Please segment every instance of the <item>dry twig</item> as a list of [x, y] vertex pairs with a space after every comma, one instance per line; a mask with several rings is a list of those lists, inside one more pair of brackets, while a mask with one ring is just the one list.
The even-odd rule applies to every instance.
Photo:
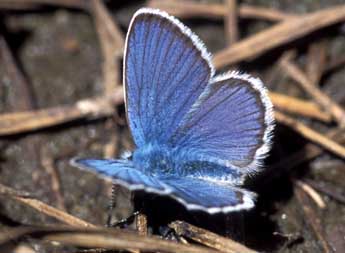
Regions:
[[225, 0], [225, 4], [227, 8], [228, 15], [225, 16], [225, 26], [224, 24], [225, 30], [226, 38], [229, 45], [231, 45], [236, 42], [237, 42], [239, 38], [238, 23], [237, 19], [238, 17], [238, 13], [237, 0]]
[[253, 253], [257, 252], [241, 244], [230, 239], [223, 237], [211, 232], [201, 228], [199, 228], [182, 221], [175, 221], [168, 226], [175, 230], [178, 235], [187, 237], [202, 244], [206, 245], [210, 247], [218, 250], [222, 252], [231, 253]]
[[302, 88], [312, 96], [316, 102], [332, 115], [337, 122], [338, 122], [341, 127], [345, 126], [345, 113], [344, 109], [335, 102], [323, 92], [314, 85], [308, 78], [295, 64], [288, 60], [281, 61], [281, 65], [284, 69], [290, 76], [292, 78], [300, 84]]
[[112, 95], [112, 97], [104, 97], [82, 100], [71, 106], [61, 106], [33, 111], [2, 114], [0, 116], [0, 136], [11, 135], [40, 129], [80, 119], [91, 119], [100, 118], [113, 115], [114, 113], [114, 106], [123, 102], [123, 92], [122, 87], [118, 87]]
[[41, 160], [42, 166], [43, 166], [50, 177], [51, 179], [51, 188], [54, 194], [58, 208], [64, 211], [66, 211], [65, 202], [62, 194], [61, 191], [60, 181], [57, 170], [54, 163], [54, 159], [47, 154], [44, 146], [42, 149], [41, 147], [41, 156], [40, 154]]
[[345, 148], [341, 145], [330, 139], [324, 135], [312, 129], [300, 122], [299, 122], [292, 118], [287, 116], [277, 111], [275, 113], [275, 117], [277, 120], [279, 122], [290, 127], [299, 133], [304, 137], [315, 143], [316, 143], [324, 148], [329, 151], [341, 157], [341, 158], [345, 158]]
[[119, 58], [122, 57], [124, 45], [124, 39], [120, 29], [117, 24], [112, 18], [110, 14], [107, 10], [102, 1], [96, 0], [92, 0], [92, 14], [93, 14], [96, 26], [96, 30], [98, 33], [103, 55], [103, 66], [102, 68], [103, 72], [104, 94], [109, 95], [113, 93], [117, 85], [120, 81], [119, 64]]
[[270, 91], [269, 95], [275, 108], [278, 109], [291, 113], [319, 120], [328, 123], [330, 123], [332, 119], [331, 115], [325, 112], [324, 112], [313, 102], [300, 99], [275, 92]]
[[311, 186], [306, 183], [299, 180], [297, 180], [296, 183], [297, 186], [307, 194], [308, 194], [313, 201], [319, 206], [319, 208], [323, 209], [327, 206], [326, 205], [322, 198]]
[[132, 248], [145, 252], [156, 252], [177, 253], [181, 252], [192, 253], [220, 253], [214, 250], [199, 246], [181, 244], [165, 240], [151, 236], [141, 236], [136, 233], [118, 229], [98, 228], [86, 228], [80, 229], [76, 228], [60, 227], [55, 226], [53, 227], [39, 227], [35, 228], [25, 227], [7, 229], [5, 233], [0, 233], [0, 244], [13, 240], [17, 240], [25, 236], [29, 236], [46, 240], [58, 242], [69, 245], [72, 245], [82, 247], [95, 248], [116, 249], [120, 250]]
[[27, 205], [51, 217], [53, 217], [61, 221], [66, 224], [73, 226], [80, 227], [96, 227], [96, 226], [71, 215], [66, 213], [67, 212], [62, 211], [44, 203], [36, 199], [29, 197], [23, 197], [20, 191], [18, 196], [17, 193], [18, 191], [6, 186], [0, 184], [0, 192], [1, 194], [5, 193], [7, 197], [11, 197], [11, 198]]
[[1, 0], [0, 3], [0, 8], [17, 9], [28, 9], [37, 8], [41, 6], [42, 5], [49, 5], [65, 7], [70, 8], [87, 9], [88, 7], [88, 1], [82, 0]]
[[[167, 0], [163, 1], [159, 0], [151, 0], [147, 2], [149, 7], [156, 8], [167, 11], [169, 13], [177, 17], [184, 18], [196, 17], [200, 17], [217, 18], [222, 19], [229, 14], [227, 8], [225, 8], [224, 4], [212, 3], [205, 3], [182, 0]], [[278, 10], [242, 4], [240, 4], [238, 8], [238, 15], [242, 18], [246, 18], [261, 19], [271, 21], [279, 21], [296, 17], [295, 15], [282, 12]]]
[[322, 193], [327, 195], [337, 201], [343, 204], [345, 204], [345, 197], [343, 193], [344, 189], [336, 187], [333, 184], [307, 179], [306, 182], [317, 190], [317, 191], [322, 192]]
[[136, 217], [136, 226], [139, 234], [144, 236], [147, 235], [148, 235], [148, 233], [147, 218], [145, 214], [139, 213]]
[[227, 48], [226, 48], [215, 54], [213, 61], [217, 69], [228, 65], [232, 65], [241, 61], [250, 59], [258, 56], [272, 49], [297, 39], [307, 35], [317, 30], [325, 27], [345, 20], [345, 5], [341, 5], [319, 11], [282, 22], [239, 42], [234, 44]]
[[306, 69], [306, 73], [310, 82], [316, 86], [318, 85], [321, 79], [325, 69], [326, 65], [326, 44], [325, 40], [321, 40], [321, 41], [311, 44], [309, 48], [308, 49], [308, 57]]
[[295, 194], [299, 203], [299, 204], [302, 208], [304, 215], [305, 219], [312, 229], [316, 237], [320, 243], [325, 253], [331, 253], [332, 251], [326, 239], [325, 238], [324, 233], [322, 229], [320, 218], [316, 215], [312, 208], [308, 203], [308, 198], [307, 200], [305, 194], [299, 187], [295, 187]]

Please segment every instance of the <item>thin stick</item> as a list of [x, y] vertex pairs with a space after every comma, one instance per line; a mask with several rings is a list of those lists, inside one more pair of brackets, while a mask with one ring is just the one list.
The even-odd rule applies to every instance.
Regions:
[[310, 82], [316, 86], [318, 85], [324, 72], [324, 71], [326, 64], [326, 44], [325, 40], [322, 40], [312, 44], [308, 49], [306, 72], [307, 75]]
[[309, 195], [309, 196], [319, 207], [319, 208], [323, 209], [327, 206], [326, 205], [322, 198], [311, 186], [304, 182], [299, 180], [298, 180], [295, 182], [297, 186], [301, 188], [305, 193]]
[[336, 187], [332, 184], [323, 182], [318, 182], [314, 180], [306, 179], [308, 180], [305, 180], [308, 184], [315, 188], [316, 190], [325, 194], [337, 201], [343, 204], [345, 204], [345, 197], [343, 193], [342, 194], [343, 190], [344, 189]]
[[147, 219], [146, 215], [145, 215], [141, 213], [139, 213], [136, 217], [136, 226], [139, 234], [144, 236], [149, 234], [148, 233]]
[[[280, 176], [298, 165], [313, 159], [322, 154], [324, 150], [319, 146], [311, 142], [305, 145], [301, 150], [297, 151], [290, 155], [281, 159], [280, 161], [270, 166], [269, 168], [271, 172], [267, 178], [265, 176], [263, 184], [267, 184], [273, 181]], [[335, 130], [331, 130], [324, 135], [333, 140], [343, 135], [344, 130], [340, 129]]]
[[330, 60], [330, 61], [327, 65], [326, 67], [325, 65], [325, 73], [328, 73], [336, 69], [344, 66], [345, 64], [345, 55], [340, 55], [342, 56], [335, 57], [335, 58]]
[[329, 151], [341, 157], [341, 158], [345, 158], [345, 148], [341, 145], [330, 139], [324, 135], [314, 130], [292, 118], [287, 116], [280, 112], [276, 111], [275, 113], [275, 117], [277, 120], [279, 122], [290, 127], [300, 134], [304, 137], [317, 144]]
[[300, 203], [299, 206], [301, 206], [303, 211], [305, 220], [306, 220], [312, 229], [316, 237], [321, 244], [322, 247], [325, 253], [330, 253], [332, 252], [328, 243], [325, 238], [322, 228], [320, 219], [316, 215], [314, 211], [313, 212], [313, 208], [308, 205], [308, 200], [307, 200], [304, 192], [298, 187], [296, 187], [295, 190], [295, 194], [299, 203]]
[[272, 49], [305, 36], [315, 31], [325, 27], [345, 20], [345, 5], [338, 6], [319, 11], [282, 22], [254, 35], [216, 53], [213, 60], [216, 68], [220, 68], [228, 65], [232, 65], [244, 60], [248, 60], [254, 57], [256, 57]]
[[293, 79], [309, 94], [314, 98], [316, 102], [332, 115], [337, 122], [338, 122], [341, 127], [345, 126], [345, 112], [343, 108], [336, 103], [329, 97], [314, 85], [307, 77], [295, 64], [288, 60], [281, 61], [281, 65], [284, 69], [290, 76]]
[[19, 239], [25, 236], [30, 236], [44, 240], [54, 241], [69, 245], [92, 248], [115, 249], [121, 250], [125, 249], [134, 248], [139, 250], [142, 252], [154, 252], [177, 253], [183, 252], [188, 253], [215, 253], [220, 252], [211, 249], [199, 246], [181, 244], [174, 242], [165, 240], [152, 236], [141, 236], [136, 233], [117, 229], [101, 228], [70, 228], [54, 226], [55, 227], [23, 227], [6, 229], [6, 233], [0, 233], [0, 244]]
[[11, 135], [36, 130], [61, 124], [79, 119], [94, 119], [114, 115], [114, 106], [123, 103], [123, 92], [122, 87], [118, 87], [111, 97], [104, 97], [82, 100], [71, 106], [61, 106], [39, 110], [23, 112], [0, 114], [0, 136]]
[[318, 105], [317, 105], [313, 102], [300, 99], [275, 92], [270, 91], [269, 95], [273, 103], [275, 108], [291, 113], [320, 120], [327, 123], [331, 122], [332, 118], [331, 115], [321, 110]]
[[287, 20], [292, 19], [298, 17], [298, 15], [287, 13], [272, 8], [268, 8], [253, 6], [242, 4], [239, 7], [239, 14], [241, 18], [261, 19], [274, 22]]
[[120, 29], [117, 24], [112, 18], [110, 14], [107, 10], [102, 1], [96, 0], [92, 0], [92, 14], [93, 14], [102, 50], [103, 58], [103, 72], [104, 94], [109, 96], [115, 90], [117, 85], [120, 81], [119, 57], [122, 57], [124, 45], [124, 39]]
[[38, 7], [41, 5], [52, 5], [65, 7], [70, 8], [87, 9], [88, 7], [88, 1], [82, 0], [2, 0], [0, 3], [0, 7], [5, 6], [3, 7], [11, 8], [11, 4], [15, 8], [20, 8], [18, 7], [27, 8], [31, 8]]
[[228, 14], [225, 17], [225, 32], [227, 41], [229, 45], [230, 45], [238, 41], [239, 37], [238, 24], [237, 18], [238, 14], [237, 0], [226, 0], [225, 3], [227, 10]]
[[[1, 185], [0, 183], [0, 193], [4, 193], [3, 192], [7, 193], [6, 196], [8, 196], [37, 210], [40, 212], [61, 221], [66, 224], [73, 226], [86, 227], [96, 227], [96, 226], [71, 215], [65, 212], [55, 208], [40, 201], [36, 199], [28, 197], [22, 197], [21, 194], [19, 195], [16, 194], [17, 191], [7, 186]], [[13, 193], [14, 194], [9, 194], [9, 192]]]
[[41, 163], [44, 168], [51, 179], [51, 188], [55, 196], [56, 201], [57, 205], [58, 208], [64, 211], [66, 211], [65, 202], [63, 196], [61, 192], [61, 186], [60, 181], [57, 170], [54, 164], [54, 160], [51, 156], [50, 158], [47, 153], [45, 147], [41, 148], [41, 156], [40, 154], [41, 159]]
[[0, 194], [3, 195], [14, 195], [20, 197], [29, 197], [32, 195], [29, 192], [18, 190], [12, 188], [4, 185], [2, 184], [0, 184]]
[[183, 221], [175, 221], [168, 226], [175, 230], [178, 235], [187, 237], [202, 244], [206, 245], [210, 247], [226, 253], [255, 253], [255, 251], [243, 245], [228, 238], [223, 237], [211, 232], [201, 228], [194, 226]]
[[[163, 1], [159, 0], [151, 0], [147, 2], [149, 7], [156, 8], [167, 11], [169, 13], [177, 17], [184, 18], [199, 17], [203, 17], [221, 19], [228, 15], [228, 12], [224, 5], [225, 4], [209, 3], [205, 3], [195, 2], [183, 0], [167, 0]], [[271, 21], [279, 21], [296, 17], [295, 15], [289, 14], [284, 13], [278, 10], [273, 9], [240, 4], [238, 9], [238, 13], [241, 18], [246, 18], [261, 19]]]
[[109, 139], [103, 148], [103, 157], [105, 158], [109, 158], [109, 159], [113, 158], [118, 155], [118, 143], [119, 137], [117, 133], [119, 132], [118, 128], [116, 124], [114, 124], [114, 120], [115, 119], [111, 118], [107, 120], [105, 124], [105, 129], [111, 130], [111, 135], [109, 138]]

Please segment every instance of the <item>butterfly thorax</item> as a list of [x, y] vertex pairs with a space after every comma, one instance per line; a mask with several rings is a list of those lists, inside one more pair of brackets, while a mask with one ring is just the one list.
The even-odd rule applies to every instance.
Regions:
[[163, 175], [168, 177], [176, 174], [178, 169], [178, 165], [176, 161], [175, 151], [171, 148], [167, 147], [163, 145], [152, 144], [148, 144], [142, 147], [141, 147], [134, 151], [133, 156], [133, 162], [136, 168], [144, 172], [149, 175], [158, 176]]

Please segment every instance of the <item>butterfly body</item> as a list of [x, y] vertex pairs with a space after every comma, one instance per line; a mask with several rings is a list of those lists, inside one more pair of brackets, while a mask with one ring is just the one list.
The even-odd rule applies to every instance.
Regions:
[[177, 176], [180, 165], [179, 167], [179, 152], [175, 149], [169, 148], [163, 145], [152, 144], [148, 144], [140, 148], [139, 148], [133, 152], [132, 160], [136, 168], [151, 176], [164, 177]]
[[254, 194], [242, 188], [245, 177], [260, 170], [262, 162], [270, 148], [271, 133], [274, 127], [272, 105], [262, 82], [258, 79], [239, 72], [229, 72], [215, 77], [210, 55], [203, 44], [194, 33], [175, 18], [159, 10], [143, 8], [137, 11], [131, 21], [126, 39], [124, 59], [124, 73], [123, 77], [127, 118], [133, 139], [136, 147], [131, 156], [125, 159], [74, 159], [75, 165], [93, 172], [104, 178], [133, 190], [141, 190], [171, 197], [183, 204], [187, 209], [205, 211], [209, 213], [226, 212], [248, 209], [254, 206]]
[[178, 148], [174, 148], [160, 145], [154, 145], [150, 144], [134, 151], [132, 157], [132, 161], [134, 166], [137, 170], [141, 171], [147, 175], [161, 179], [182, 177], [197, 178], [201, 179], [213, 176], [212, 177], [220, 182], [222, 181], [229, 185], [231, 184], [235, 185], [240, 183], [243, 179], [240, 172], [234, 169], [228, 167], [205, 161], [198, 160], [197, 155], [191, 153], [190, 151]]

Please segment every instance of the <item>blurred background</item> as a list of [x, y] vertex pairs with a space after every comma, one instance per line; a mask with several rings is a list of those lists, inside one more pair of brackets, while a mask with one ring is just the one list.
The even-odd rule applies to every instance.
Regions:
[[[149, 232], [159, 235], [169, 222], [180, 219], [238, 241], [257, 251], [272, 252], [345, 252], [345, 162], [344, 132], [345, 120], [345, 6], [343, 0], [304, 0], [300, 1], [282, 0], [206, 1], [188, 0], [142, 1], [34, 0], [0, 0], [0, 185], [0, 224], [3, 229], [32, 225], [62, 224], [40, 210], [36, 210], [16, 198], [18, 192], [10, 194], [5, 189], [24, 191], [34, 198], [93, 224], [105, 226], [112, 186], [91, 174], [70, 166], [69, 162], [72, 157], [117, 157], [124, 151], [134, 149], [125, 117], [122, 93], [122, 58], [125, 35], [132, 15], [139, 7], [148, 6], [162, 9], [179, 18], [201, 38], [214, 56], [214, 62], [218, 72], [237, 69], [261, 78], [269, 89], [276, 111], [277, 124], [273, 148], [264, 172], [248, 179], [247, 187], [258, 193], [257, 205], [253, 210], [227, 215], [210, 216], [202, 213], [189, 212], [173, 201], [143, 194], [133, 195], [119, 186], [114, 186], [115, 206], [112, 215], [114, 221], [127, 217], [140, 207], [148, 219]], [[61, 248], [45, 242], [25, 240], [26, 247], [34, 252], [63, 252]], [[12, 241], [13, 251], [21, 242]], [[75, 252], [65, 248], [66, 252]]]

